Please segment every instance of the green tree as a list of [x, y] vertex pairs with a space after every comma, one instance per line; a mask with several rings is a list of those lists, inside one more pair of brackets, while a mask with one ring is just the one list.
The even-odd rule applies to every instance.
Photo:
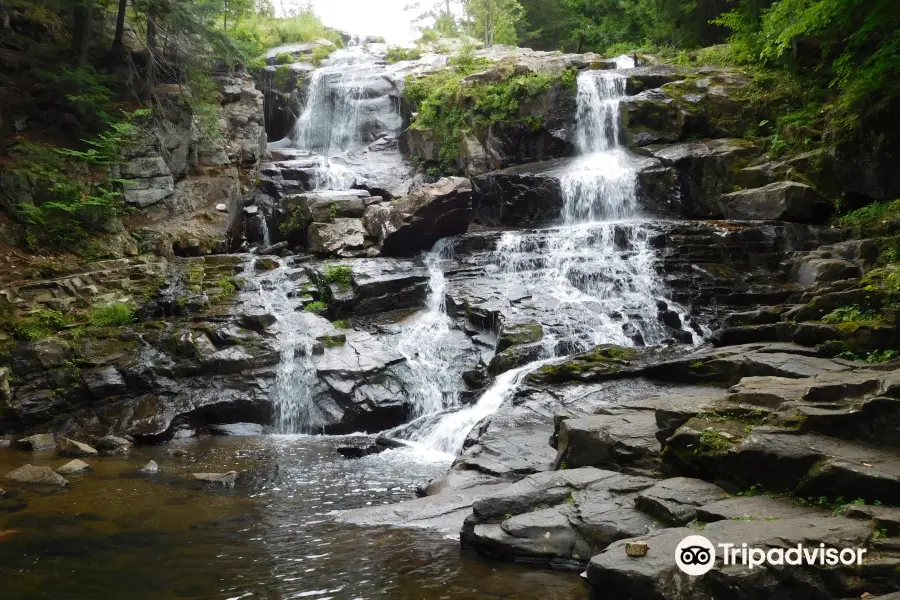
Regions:
[[497, 44], [506, 44], [515, 45], [517, 41], [516, 26], [524, 16], [524, 10], [518, 0], [464, 0], [464, 9], [468, 18], [469, 26], [473, 36], [480, 37], [486, 46]]

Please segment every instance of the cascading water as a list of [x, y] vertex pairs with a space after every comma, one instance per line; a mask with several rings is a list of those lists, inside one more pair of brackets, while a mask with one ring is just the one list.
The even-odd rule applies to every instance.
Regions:
[[278, 333], [280, 357], [277, 367], [272, 399], [275, 412], [275, 431], [284, 434], [316, 431], [324, 421], [312, 398], [312, 389], [316, 382], [315, 368], [312, 361], [314, 340], [303, 332], [308, 331], [310, 314], [295, 309], [290, 297], [297, 284], [296, 277], [292, 277], [292, 270], [280, 262], [278, 268], [268, 272], [257, 281], [258, 289], [243, 299], [243, 311], [254, 312], [260, 309], [268, 314], [276, 315], [277, 321], [273, 328]]
[[[631, 154], [620, 144], [619, 105], [625, 94], [625, 77], [618, 73], [587, 71], [578, 76], [576, 144], [579, 152], [561, 178], [564, 201], [561, 226], [528, 233], [508, 232], [500, 239], [488, 269], [506, 282], [507, 289], [530, 289], [538, 296], [555, 299], [555, 322], [544, 326], [544, 359], [501, 374], [474, 405], [452, 410], [438, 418], [424, 419], [410, 436], [414, 444], [452, 454], [459, 452], [470, 429], [512, 397], [523, 376], [553, 359], [562, 347], [563, 351], [584, 350], [603, 342], [623, 345], [658, 344], [669, 336], [657, 313], [666, 287], [655, 271], [656, 256], [649, 244], [650, 230], [638, 218], [637, 173]], [[433, 269], [430, 314], [437, 323], [444, 290], [444, 275], [436, 276]], [[426, 412], [444, 406], [438, 393], [427, 385], [420, 391], [427, 399], [417, 401]], [[629, 56], [616, 60], [623, 67], [634, 66]], [[440, 360], [429, 365], [434, 372], [441, 372]], [[410, 339], [416, 339], [422, 349], [422, 337], [410, 332]], [[429, 347], [428, 355], [440, 357], [440, 353]]]
[[451, 334], [451, 321], [445, 310], [445, 289], [446, 283], [443, 271], [443, 264], [450, 256], [451, 247], [447, 240], [440, 240], [430, 252], [426, 254], [424, 260], [430, 276], [427, 310], [405, 327], [398, 344], [399, 351], [405, 356], [418, 384], [412, 392], [410, 400], [415, 412], [414, 417], [437, 413], [444, 409], [458, 405], [458, 375], [453, 367], [457, 359], [457, 353], [452, 345], [445, 342]]

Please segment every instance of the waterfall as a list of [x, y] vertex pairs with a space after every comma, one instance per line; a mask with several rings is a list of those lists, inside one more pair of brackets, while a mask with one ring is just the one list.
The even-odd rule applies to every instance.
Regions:
[[[621, 145], [620, 102], [626, 95], [624, 75], [614, 72], [586, 71], [578, 76], [576, 143], [578, 154], [560, 178], [564, 202], [560, 226], [529, 232], [506, 232], [500, 240], [488, 266], [511, 293], [524, 287], [535, 296], [552, 300], [551, 315], [544, 327], [543, 358], [500, 375], [474, 405], [449, 411], [438, 417], [420, 420], [410, 437], [413, 443], [441, 452], [458, 453], [473, 425], [497, 410], [512, 397], [524, 375], [555, 359], [560, 350], [557, 340], [565, 340], [562, 349], [567, 352], [585, 350], [603, 342], [628, 346], [661, 344], [669, 335], [657, 312], [667, 289], [656, 271], [656, 254], [650, 245], [651, 229], [640, 219], [637, 198], [637, 172], [632, 155]], [[437, 328], [446, 326], [440, 304], [445, 284], [442, 275], [432, 270], [432, 298], [428, 312], [432, 330], [407, 331], [422, 367], [430, 362], [420, 356], [441, 356], [436, 346]], [[442, 407], [439, 394], [430, 389], [438, 379], [421, 378], [429, 401], [417, 402], [425, 413]], [[625, 55], [615, 60], [624, 67], [633, 66], [633, 60]], [[447, 362], [429, 364], [434, 374]], [[684, 311], [667, 301], [667, 305], [684, 316]]]
[[416, 388], [412, 391], [410, 399], [416, 417], [436, 413], [444, 409], [458, 405], [459, 387], [459, 373], [455, 367], [459, 351], [447, 341], [451, 335], [451, 321], [445, 310], [445, 291], [446, 283], [443, 271], [443, 263], [451, 257], [450, 252], [452, 248], [448, 240], [444, 239], [437, 242], [434, 248], [424, 256], [424, 262], [429, 271], [429, 293], [426, 312], [416, 316], [414, 321], [405, 327], [398, 343], [398, 350], [405, 356], [417, 382]]
[[312, 392], [317, 380], [313, 360], [313, 339], [305, 333], [310, 330], [309, 319], [316, 318], [309, 313], [295, 310], [290, 295], [297, 285], [296, 277], [291, 277], [291, 272], [281, 261], [278, 268], [264, 274], [258, 282], [258, 290], [242, 301], [248, 309], [256, 310], [261, 309], [265, 312], [276, 316], [277, 321], [273, 328], [278, 331], [279, 355], [272, 398], [275, 414], [274, 420], [276, 432], [284, 434], [315, 431], [320, 428], [324, 420], [312, 397]]

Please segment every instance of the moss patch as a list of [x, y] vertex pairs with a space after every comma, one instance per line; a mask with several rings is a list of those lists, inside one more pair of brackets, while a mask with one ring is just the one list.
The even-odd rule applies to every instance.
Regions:
[[626, 372], [638, 354], [635, 350], [615, 345], [601, 345], [585, 353], [577, 355], [566, 361], [556, 364], [546, 365], [529, 374], [526, 378], [526, 382], [534, 384], [554, 384], [572, 381], [588, 382], [614, 378]]

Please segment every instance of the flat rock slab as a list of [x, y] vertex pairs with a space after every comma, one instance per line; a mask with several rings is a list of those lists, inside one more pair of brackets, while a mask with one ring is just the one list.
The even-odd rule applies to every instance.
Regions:
[[433, 529], [455, 533], [459, 531], [474, 502], [480, 498], [504, 488], [507, 484], [488, 484], [415, 499], [395, 504], [369, 507], [344, 511], [338, 515], [337, 520], [360, 525], [389, 525]]
[[189, 477], [193, 480], [208, 484], [220, 486], [227, 488], [233, 488], [237, 478], [237, 471], [230, 471], [226, 473], [191, 473]]
[[5, 479], [18, 483], [45, 486], [63, 487], [68, 485], [68, 481], [63, 477], [48, 467], [35, 466], [28, 464], [6, 474]]
[[636, 508], [670, 525], [685, 525], [697, 518], [698, 507], [728, 497], [727, 492], [714, 484], [697, 479], [677, 477], [665, 480], [638, 494], [635, 503]]
[[829, 516], [830, 512], [814, 507], [801, 506], [787, 500], [783, 500], [760, 495], [761, 496], [737, 496], [723, 499], [709, 503], [697, 509], [697, 520], [709, 522], [724, 520], [778, 520], [790, 518], [813, 516]]

